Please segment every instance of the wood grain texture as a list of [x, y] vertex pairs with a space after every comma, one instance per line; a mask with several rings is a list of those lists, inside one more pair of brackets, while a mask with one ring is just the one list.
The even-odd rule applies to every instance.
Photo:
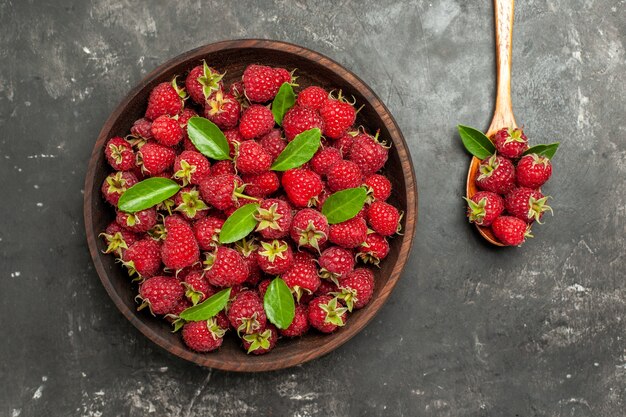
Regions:
[[[486, 134], [490, 138], [499, 130], [506, 127], [516, 128], [517, 126], [512, 109], [511, 90], [512, 44], [514, 13], [514, 0], [494, 0], [494, 19], [496, 43], [497, 89], [496, 103], [493, 117], [489, 128]], [[466, 184], [466, 194], [469, 199], [478, 191], [475, 182], [477, 177], [480, 160], [474, 156], [470, 163]], [[504, 246], [495, 236], [490, 228], [475, 225], [479, 232], [487, 241], [496, 246]]]
[[[327, 57], [298, 45], [266, 40], [235, 40], [207, 45], [185, 53], [158, 67], [133, 89], [112, 113], [102, 128], [92, 153], [85, 182], [84, 217], [89, 249], [97, 272], [111, 299], [128, 320], [152, 341], [175, 355], [203, 366], [225, 370], [254, 372], [281, 369], [309, 361], [332, 351], [358, 333], [374, 316], [386, 301], [401, 275], [412, 246], [417, 218], [417, 189], [412, 161], [403, 135], [386, 107], [371, 89], [355, 75]], [[376, 272], [376, 288], [374, 298], [367, 307], [352, 314], [346, 326], [329, 336], [313, 333], [297, 340], [281, 340], [272, 353], [262, 356], [247, 355], [236, 343], [235, 338], [228, 336], [219, 352], [200, 354], [187, 350], [178, 334], [172, 334], [168, 323], [145, 312], [137, 312], [134, 300], [136, 287], [130, 284], [126, 272], [114, 262], [114, 256], [103, 255], [104, 243], [97, 236], [113, 218], [114, 214], [100, 196], [100, 185], [109, 171], [104, 157], [103, 146], [110, 136], [126, 134], [133, 121], [143, 115], [148, 96], [152, 88], [161, 82], [170, 80], [175, 74], [184, 74], [203, 59], [221, 71], [227, 70], [226, 82], [240, 78], [246, 65], [253, 63], [297, 68], [298, 82], [301, 88], [314, 84], [330, 89], [341, 88], [347, 96], [353, 95], [359, 104], [366, 104], [358, 116], [357, 123], [373, 131], [380, 129], [380, 137], [392, 143], [386, 169], [394, 188], [390, 201], [405, 212], [402, 225], [404, 233], [390, 240], [391, 252]]]

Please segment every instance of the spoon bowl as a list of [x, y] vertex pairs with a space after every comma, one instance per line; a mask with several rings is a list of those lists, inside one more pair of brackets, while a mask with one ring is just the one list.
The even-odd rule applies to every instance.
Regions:
[[[511, 87], [512, 34], [514, 15], [514, 0], [494, 0], [494, 17], [496, 40], [497, 90], [496, 104], [492, 120], [486, 136], [491, 139], [495, 133], [503, 128], [518, 128], [512, 110]], [[481, 160], [473, 156], [468, 171], [466, 186], [466, 195], [469, 200], [478, 190], [475, 181], [478, 175]], [[479, 233], [490, 243], [496, 246], [506, 246], [495, 237], [490, 227], [476, 225]]]

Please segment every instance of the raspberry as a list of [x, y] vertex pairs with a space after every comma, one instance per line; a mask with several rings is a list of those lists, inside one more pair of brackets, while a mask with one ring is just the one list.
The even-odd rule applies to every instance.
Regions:
[[259, 355], [267, 353], [275, 347], [278, 337], [278, 333], [275, 326], [268, 324], [264, 331], [243, 336], [242, 341], [244, 349], [250, 354]]
[[161, 268], [161, 245], [157, 242], [150, 238], [144, 238], [131, 245], [124, 253], [122, 259], [122, 263], [128, 270], [130, 276], [136, 274], [142, 279], [151, 277], [159, 273]]
[[324, 250], [318, 260], [320, 267], [320, 275], [322, 278], [329, 279], [335, 282], [343, 276], [345, 276], [354, 269], [355, 263], [352, 252], [344, 248], [336, 246], [332, 246]]
[[388, 158], [388, 148], [386, 147], [378, 141], [377, 136], [373, 137], [364, 133], [359, 133], [354, 139], [351, 146], [349, 156], [349, 160], [355, 163], [366, 177], [372, 175], [383, 167]]
[[107, 202], [116, 207], [121, 196], [126, 190], [136, 184], [138, 181], [137, 177], [132, 172], [126, 172], [118, 171], [107, 176], [102, 184], [101, 191]]
[[498, 154], [508, 158], [515, 159], [519, 158], [528, 147], [528, 140], [521, 128], [509, 129], [511, 128], [503, 128], [495, 133], [492, 139]]
[[265, 239], [277, 239], [282, 238], [288, 235], [291, 226], [292, 220], [291, 208], [287, 202], [276, 199], [265, 199], [260, 204], [255, 217], [258, 222], [256, 230]]
[[208, 271], [205, 276], [210, 284], [219, 287], [231, 287], [243, 283], [247, 278], [249, 273], [248, 268], [241, 255], [236, 250], [222, 246], [219, 246], [214, 252], [206, 254], [205, 269]]
[[282, 122], [282, 126], [288, 141], [292, 140], [299, 134], [303, 132], [314, 128], [318, 128], [323, 131], [324, 127], [324, 121], [316, 111], [305, 107], [301, 107], [296, 105], [287, 111]]
[[173, 215], [165, 218], [164, 224], [167, 231], [167, 235], [161, 249], [161, 253], [163, 262], [166, 267], [173, 270], [179, 270], [185, 267], [190, 266], [199, 260], [199, 248], [192, 229], [190, 225], [179, 216]]
[[235, 175], [229, 174], [222, 174], [222, 175], [206, 177], [199, 183], [200, 192], [203, 200], [219, 210], [223, 211], [238, 205], [238, 200], [244, 187], [241, 178]]
[[377, 201], [372, 203], [367, 211], [367, 221], [372, 229], [383, 236], [389, 236], [394, 234], [399, 231], [400, 226], [399, 222], [401, 217], [397, 209], [393, 206], [384, 202]]
[[176, 77], [169, 83], [165, 82], [157, 85], [151, 92], [148, 100], [148, 104], [145, 117], [150, 120], [154, 120], [163, 115], [174, 116], [181, 112], [183, 105], [183, 99], [186, 95], [185, 91], [177, 87]]
[[504, 202], [506, 209], [509, 214], [518, 218], [530, 224], [536, 220], [539, 224], [544, 212], [548, 211], [552, 211], [551, 207], [546, 204], [548, 197], [544, 196], [540, 191], [524, 187], [518, 187], [509, 192], [506, 197]]
[[195, 305], [210, 297], [216, 293], [216, 289], [210, 285], [204, 276], [204, 270], [193, 270], [184, 277], [183, 281], [183, 285], [185, 288], [185, 296]]
[[389, 197], [391, 193], [392, 187], [391, 183], [388, 178], [383, 175], [379, 174], [372, 174], [365, 179], [364, 184], [368, 189], [368, 194], [371, 200], [386, 201]]
[[211, 121], [221, 129], [224, 130], [236, 127], [240, 117], [241, 108], [239, 103], [235, 97], [228, 93], [218, 90], [211, 95], [208, 99], [204, 109], [204, 116]]
[[173, 119], [167, 115], [162, 115], [154, 120], [151, 126], [151, 130], [153, 138], [162, 145], [171, 147], [177, 145], [183, 138], [183, 131], [179, 124], [178, 120]]
[[516, 217], [508, 216], [500, 216], [494, 220], [491, 227], [494, 234], [499, 241], [505, 245], [510, 246], [519, 246], [524, 242], [526, 237], [532, 237], [529, 225], [523, 220]]
[[211, 95], [215, 91], [221, 90], [223, 86], [222, 81], [224, 74], [220, 74], [214, 69], [210, 67], [203, 60], [203, 65], [199, 65], [193, 68], [189, 73], [185, 81], [186, 88], [192, 100], [196, 103], [202, 105]]
[[470, 199], [464, 199], [468, 202], [467, 215], [470, 221], [481, 226], [488, 226], [501, 214], [504, 209], [504, 201], [500, 196], [494, 193], [485, 191], [479, 191]]
[[250, 140], [249, 141], [245, 141], [239, 145], [237, 156], [235, 162], [236, 167], [242, 174], [260, 174], [269, 170], [272, 163], [272, 159], [270, 154], [266, 152], [264, 148], [257, 142]]
[[103, 253], [114, 253], [120, 257], [132, 245], [139, 240], [139, 235], [122, 227], [114, 221], [107, 226], [104, 232], [99, 235], [104, 238], [108, 248]]
[[116, 222], [125, 229], [138, 233], [146, 232], [152, 228], [156, 223], [156, 211], [153, 207], [148, 209], [132, 213], [127, 213], [120, 211], [117, 212], [116, 217]]
[[363, 268], [358, 268], [351, 272], [344, 278], [339, 281], [339, 288], [341, 292], [338, 296], [338, 298], [344, 301], [349, 311], [362, 308], [372, 299], [375, 284], [374, 283], [374, 275], [371, 270]]
[[328, 169], [326, 176], [329, 189], [334, 192], [350, 188], [354, 188], [360, 186], [362, 183], [363, 176], [358, 165], [350, 161], [344, 160], [339, 160]]
[[311, 169], [315, 172], [321, 176], [325, 176], [330, 167], [342, 159], [341, 153], [338, 149], [331, 147], [319, 149], [310, 161]]
[[112, 137], [107, 143], [105, 147], [105, 154], [107, 161], [114, 170], [119, 171], [125, 171], [130, 170], [135, 167], [136, 157], [131, 145], [128, 141], [120, 137]]
[[273, 99], [277, 93], [282, 84], [289, 81], [285, 80], [285, 76], [282, 72], [268, 66], [256, 65], [253, 64], [246, 67], [242, 78], [246, 96], [251, 102], [258, 103], [264, 103]]
[[176, 156], [176, 152], [171, 148], [159, 144], [155, 142], [150, 142], [141, 147], [137, 154], [138, 163], [141, 167], [143, 173], [151, 176], [155, 176], [167, 170], [173, 166]]
[[257, 104], [253, 104], [243, 112], [240, 120], [239, 131], [242, 137], [247, 140], [262, 136], [270, 132], [274, 126], [275, 123], [273, 115], [269, 108]]
[[298, 244], [298, 248], [314, 249], [319, 252], [321, 247], [326, 243], [329, 232], [329, 226], [326, 217], [318, 211], [311, 209], [304, 209], [297, 212], [292, 221], [290, 232], [291, 239]]
[[324, 123], [323, 135], [333, 139], [338, 139], [343, 136], [354, 123], [356, 116], [356, 112], [354, 108], [351, 104], [346, 102], [339, 91], [339, 99], [327, 98], [322, 104], [319, 111]]
[[308, 317], [310, 325], [321, 332], [326, 333], [331, 333], [341, 326], [344, 326], [346, 321], [347, 309], [339, 304], [336, 298], [326, 295], [322, 296], [319, 296], [310, 301], [308, 308]]
[[279, 330], [280, 334], [285, 337], [296, 337], [304, 335], [308, 331], [310, 326], [308, 320], [308, 308], [304, 305], [300, 304], [296, 306], [294, 318], [291, 324], [285, 329]]
[[138, 307], [138, 311], [148, 306], [153, 315], [163, 315], [169, 313], [184, 296], [184, 290], [181, 284], [176, 278], [167, 276], [156, 276], [147, 279], [140, 286], [138, 298], [143, 303]]
[[193, 350], [199, 352], [208, 352], [216, 350], [222, 345], [224, 335], [226, 330], [218, 325], [215, 317], [206, 320], [186, 323], [183, 328], [182, 333], [183, 340], [188, 347]]
[[199, 184], [203, 179], [211, 174], [210, 163], [206, 157], [199, 152], [186, 150], [179, 154], [175, 159], [173, 166], [174, 173], [173, 177], [182, 181], [183, 185], [192, 184]]
[[283, 240], [275, 239], [269, 242], [261, 242], [261, 247], [258, 251], [258, 261], [260, 267], [265, 273], [279, 275], [284, 273], [293, 265], [293, 253], [291, 248], [288, 243]]
[[499, 194], [505, 194], [513, 188], [515, 184], [515, 168], [509, 159], [494, 154], [494, 155], [480, 162], [479, 170], [479, 174], [475, 181], [478, 188], [484, 191], [490, 191]]
[[305, 168], [298, 168], [289, 170], [284, 173], [281, 181], [290, 202], [297, 207], [307, 207], [316, 203], [316, 199], [323, 187], [321, 179], [318, 174]]
[[251, 334], [265, 330], [267, 320], [262, 301], [257, 293], [253, 291], [247, 290], [239, 293], [231, 304], [228, 310], [228, 318], [231, 325], [236, 329], [238, 334]]
[[224, 219], [214, 216], [208, 216], [194, 223], [193, 228], [196, 239], [201, 250], [206, 250], [206, 251], [215, 249], [219, 244], [219, 232], [224, 223]]
[[242, 179], [246, 185], [245, 191], [247, 195], [253, 197], [264, 198], [276, 192], [280, 186], [280, 180], [277, 174], [272, 171], [267, 171], [260, 174], [246, 174], [242, 175]]
[[283, 138], [282, 133], [280, 129], [272, 129], [270, 132], [263, 136], [259, 139], [259, 143], [270, 155], [272, 158], [273, 162], [278, 156], [283, 151], [287, 144], [286, 140]]
[[365, 263], [370, 263], [378, 266], [381, 260], [387, 257], [389, 253], [390, 247], [385, 237], [382, 236], [377, 233], [368, 233], [365, 242], [357, 248], [357, 258], [361, 260]]
[[328, 92], [322, 88], [317, 86], [311, 86], [306, 88], [299, 93], [297, 97], [297, 104], [302, 107], [310, 108], [316, 110], [320, 109], [325, 100], [328, 98]]
[[534, 154], [530, 154], [522, 157], [519, 161], [516, 168], [516, 181], [519, 186], [535, 189], [540, 187], [551, 177], [552, 171], [552, 166], [550, 161], [547, 157]]
[[298, 302], [300, 302], [301, 298], [304, 293], [312, 294], [316, 291], [320, 284], [317, 268], [314, 262], [301, 261], [296, 263], [295, 260], [289, 270], [282, 274], [282, 278], [295, 295]]
[[333, 243], [344, 248], [355, 248], [361, 245], [366, 240], [367, 230], [366, 222], [362, 218], [356, 217], [341, 223], [331, 225], [329, 232], [329, 240]]

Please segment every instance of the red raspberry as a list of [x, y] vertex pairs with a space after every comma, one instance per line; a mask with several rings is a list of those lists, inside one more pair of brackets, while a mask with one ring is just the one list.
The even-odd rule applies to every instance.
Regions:
[[282, 278], [286, 284], [292, 291], [296, 297], [296, 301], [300, 302], [301, 298], [304, 293], [312, 294], [316, 291], [320, 284], [320, 278], [318, 274], [317, 268], [314, 262], [295, 262], [294, 262], [287, 272], [282, 274]]
[[296, 337], [304, 335], [309, 329], [308, 314], [308, 310], [306, 306], [300, 304], [296, 306], [294, 318], [291, 324], [285, 329], [279, 330], [280, 334], [285, 337]]
[[359, 309], [364, 307], [372, 298], [375, 284], [374, 281], [374, 275], [371, 270], [363, 268], [358, 268], [351, 272], [344, 278], [340, 280], [339, 285], [341, 292], [338, 298], [343, 300], [346, 304], [348, 311], [352, 311], [352, 309]]
[[146, 140], [152, 139], [151, 127], [152, 123], [149, 119], [145, 118], [140, 118], [134, 122], [132, 127], [130, 129], [131, 135], [135, 138], [140, 138]]
[[117, 212], [116, 217], [116, 222], [125, 229], [138, 233], [148, 232], [156, 223], [156, 216], [157, 214], [155, 208], [151, 208], [133, 213], [127, 213], [120, 211]]
[[105, 155], [108, 162], [114, 170], [121, 171], [125, 171], [130, 170], [135, 167], [136, 158], [133, 150], [131, 144], [121, 137], [112, 137], [107, 143], [105, 147]]
[[243, 347], [247, 352], [249, 354], [259, 355], [267, 353], [275, 347], [278, 337], [278, 333], [276, 327], [270, 324], [268, 324], [264, 331], [243, 336], [242, 339]]
[[247, 195], [252, 196], [250, 197], [264, 198], [276, 192], [280, 186], [280, 180], [277, 174], [272, 171], [267, 171], [256, 175], [246, 174], [242, 175], [242, 179], [246, 185], [245, 191]]
[[151, 127], [151, 131], [154, 139], [162, 145], [171, 147], [177, 145], [183, 138], [183, 131], [179, 124], [178, 120], [172, 118], [167, 115], [162, 115], [154, 120]]
[[287, 69], [279, 67], [275, 68], [277, 78], [281, 80], [282, 81], [281, 85], [284, 83], [293, 83], [297, 77], [293, 77], [292, 73], [287, 70]]
[[322, 295], [324, 296], [319, 296], [310, 301], [308, 308], [308, 317], [310, 325], [316, 329], [324, 333], [331, 333], [341, 326], [345, 325], [347, 313], [347, 308], [338, 303], [337, 299], [328, 295]]
[[281, 85], [286, 82], [284, 73], [268, 66], [257, 65], [253, 64], [246, 67], [244, 71], [242, 79], [244, 84], [245, 93], [248, 99], [254, 103], [264, 103], [273, 99], [276, 95]]
[[341, 153], [338, 149], [331, 147], [328, 147], [319, 149], [310, 161], [310, 165], [312, 170], [321, 176], [325, 176], [330, 167], [342, 159]]
[[533, 237], [530, 233], [530, 226], [524, 221], [516, 217], [502, 215], [495, 219], [491, 227], [494, 234], [499, 241], [505, 245], [510, 246], [519, 246], [524, 242], [526, 237]]
[[262, 299], [263, 299], [267, 290], [267, 287], [270, 285], [271, 281], [270, 279], [264, 279], [258, 284], [257, 291], [258, 291], [261, 298]]
[[193, 117], [197, 117], [198, 115], [195, 110], [187, 107], [182, 110], [182, 111], [178, 116], [178, 121], [180, 126], [183, 130], [185, 133], [185, 137], [187, 137], [187, 129], [188, 121]]
[[219, 238], [218, 240], [219, 233], [224, 222], [224, 219], [214, 216], [208, 216], [194, 223], [193, 228], [196, 239], [201, 250], [206, 250], [206, 251], [215, 249], [219, 244]]
[[222, 345], [223, 339], [226, 329], [219, 326], [215, 317], [206, 320], [186, 323], [183, 328], [182, 335], [184, 343], [191, 349], [198, 352], [208, 352], [216, 350]]
[[548, 197], [544, 196], [540, 191], [524, 187], [517, 187], [508, 193], [504, 201], [505, 207], [508, 213], [530, 224], [536, 220], [539, 224], [544, 212], [548, 211], [552, 211], [551, 207], [546, 204]]
[[316, 296], [327, 295], [334, 296], [330, 293], [335, 293], [340, 291], [338, 287], [335, 283], [330, 280], [324, 280], [326, 279], [322, 280], [321, 281], [320, 286], [319, 286], [317, 291], [313, 294]]
[[528, 147], [528, 140], [521, 128], [512, 129], [508, 128], [503, 128], [495, 133], [492, 139], [498, 154], [508, 158], [515, 159], [519, 158]]
[[229, 154], [232, 159], [236, 156], [236, 147], [241, 143], [245, 141], [245, 140], [237, 128], [232, 129], [223, 132], [227, 140], [229, 147]]
[[238, 81], [231, 84], [228, 89], [229, 94], [235, 97], [240, 104], [242, 109], [249, 107], [250, 103], [245, 94], [245, 90], [244, 86], [243, 81]]
[[186, 220], [198, 220], [203, 218], [207, 215], [209, 207], [206, 204], [200, 197], [197, 188], [185, 187], [180, 190], [174, 197], [174, 205], [176, 206], [174, 210], [181, 214]]
[[380, 261], [388, 256], [390, 247], [385, 237], [382, 236], [377, 233], [368, 233], [365, 242], [357, 248], [357, 258], [361, 259], [365, 263], [370, 263], [378, 266]]
[[259, 144], [269, 153], [272, 158], [273, 162], [278, 156], [283, 151], [287, 144], [286, 140], [282, 137], [282, 131], [279, 129], [272, 129], [270, 132], [263, 136], [259, 140]]
[[202, 270], [193, 270], [184, 277], [183, 281], [183, 285], [185, 288], [185, 296], [195, 305], [210, 297], [216, 293], [216, 289], [210, 285], [204, 276], [205, 272]]
[[352, 252], [344, 248], [336, 246], [332, 246], [324, 250], [318, 260], [320, 267], [320, 275], [322, 278], [331, 280], [335, 282], [340, 278], [345, 276], [354, 269], [355, 263]]
[[379, 174], [372, 174], [365, 179], [364, 184], [368, 189], [368, 194], [371, 200], [386, 201], [389, 197], [391, 193], [392, 187], [391, 183], [388, 178], [383, 175]]
[[479, 174], [475, 181], [478, 188], [484, 191], [490, 191], [499, 194], [505, 194], [513, 188], [515, 184], [515, 168], [509, 159], [494, 154], [480, 163], [479, 170]]
[[143, 173], [152, 176], [159, 174], [171, 168], [176, 158], [176, 153], [172, 148], [161, 145], [155, 142], [148, 142], [137, 152], [138, 163], [141, 167]]
[[316, 110], [320, 109], [323, 103], [328, 97], [328, 92], [322, 88], [317, 86], [311, 86], [306, 88], [299, 93], [297, 97], [297, 104], [302, 107], [307, 107]]
[[333, 142], [332, 146], [338, 149], [341, 153], [344, 158], [348, 159], [350, 155], [350, 151], [353, 143], [354, 143], [354, 138], [360, 133], [356, 131], [354, 132], [349, 132], [345, 134], [341, 137]]
[[186, 88], [192, 100], [198, 104], [203, 105], [208, 97], [214, 92], [222, 89], [223, 86], [222, 81], [224, 74], [220, 74], [214, 69], [210, 67], [203, 60], [203, 65], [199, 65], [193, 68], [189, 73], [185, 81]]
[[213, 164], [211, 168], [211, 176], [218, 176], [224, 174], [230, 174], [234, 175], [236, 173], [233, 161], [229, 160], [221, 160], [223, 161], [218, 161]]
[[494, 193], [485, 191], [479, 191], [470, 199], [465, 198], [468, 204], [467, 213], [470, 222], [474, 223], [481, 226], [488, 226], [501, 214], [504, 209], [504, 200], [498, 195]]
[[359, 167], [353, 162], [345, 160], [339, 160], [329, 168], [326, 175], [328, 188], [333, 192], [351, 188], [359, 187], [362, 184], [363, 176]]
[[244, 187], [242, 181], [237, 175], [227, 174], [223, 174], [218, 176], [212, 176], [204, 178], [199, 185], [202, 198], [208, 203], [219, 210], [223, 211], [230, 208], [238, 205], [238, 197], [240, 197]]
[[142, 304], [138, 307], [138, 311], [148, 306], [153, 315], [159, 314], [162, 315], [169, 313], [179, 302], [184, 297], [184, 290], [180, 282], [176, 278], [167, 276], [157, 276], [146, 279], [141, 285], [139, 289], [139, 294], [137, 298], [141, 300]]
[[107, 176], [102, 184], [101, 191], [106, 201], [116, 207], [121, 196], [127, 189], [138, 183], [138, 179], [133, 173], [118, 171], [119, 172], [112, 173]]
[[304, 209], [297, 212], [292, 221], [290, 232], [291, 239], [298, 244], [298, 248], [314, 249], [319, 252], [321, 247], [326, 243], [329, 232], [329, 226], [326, 217], [318, 211], [311, 209]]
[[287, 202], [276, 199], [265, 199], [260, 204], [255, 217], [258, 222], [256, 230], [265, 239], [275, 239], [282, 238], [288, 235], [291, 226], [292, 220], [291, 208]]
[[257, 293], [251, 290], [247, 290], [239, 293], [229, 307], [227, 315], [231, 326], [236, 329], [238, 334], [250, 334], [263, 331], [266, 326], [267, 320], [262, 301]]
[[219, 246], [214, 252], [206, 254], [205, 269], [208, 271], [205, 276], [210, 284], [219, 287], [231, 287], [243, 283], [247, 278], [249, 273], [248, 268], [241, 255], [236, 250], [223, 246]]
[[148, 101], [145, 117], [150, 120], [154, 120], [160, 116], [165, 115], [174, 116], [180, 113], [183, 107], [183, 100], [186, 96], [184, 89], [180, 89], [177, 85], [175, 77], [170, 83], [166, 82], [157, 85], [151, 92]]
[[211, 174], [210, 162], [205, 156], [198, 152], [185, 150], [175, 158], [175, 161], [173, 165], [174, 174], [174, 178], [182, 181], [182, 185], [195, 184], [199, 184], [203, 179]]
[[104, 232], [99, 235], [103, 237], [107, 245], [107, 249], [104, 250], [104, 253], [114, 253], [120, 256], [132, 245], [139, 240], [139, 235], [125, 229], [114, 221], [107, 226]]
[[303, 132], [315, 128], [319, 128], [322, 132], [324, 129], [324, 122], [320, 115], [314, 110], [305, 107], [301, 107], [296, 105], [287, 111], [283, 118], [282, 125], [286, 137], [288, 141], [292, 140], [299, 134]]
[[385, 202], [375, 201], [377, 202], [372, 203], [367, 210], [367, 221], [372, 229], [383, 236], [389, 236], [397, 233], [400, 227], [399, 223], [401, 216], [397, 209], [393, 206]]
[[319, 113], [324, 122], [324, 127], [323, 132], [324, 136], [334, 139], [338, 139], [342, 137], [354, 123], [356, 118], [356, 112], [353, 106], [345, 101], [339, 91], [339, 99], [327, 98], [322, 104], [319, 110]]
[[263, 105], [253, 104], [243, 112], [240, 120], [239, 131], [244, 139], [253, 139], [264, 135], [270, 132], [274, 126], [275, 122], [271, 110]]
[[388, 159], [388, 148], [386, 147], [378, 141], [377, 136], [373, 137], [365, 133], [361, 133], [354, 138], [350, 151], [349, 160], [359, 166], [364, 176], [370, 176], [382, 168]]
[[362, 218], [356, 217], [341, 223], [331, 225], [329, 232], [329, 240], [336, 245], [346, 248], [355, 248], [361, 245], [366, 240], [367, 230], [366, 222]]
[[232, 95], [218, 90], [211, 95], [207, 101], [204, 110], [205, 117], [211, 121], [221, 129], [224, 130], [236, 127], [240, 117], [241, 109], [240, 105], [236, 98]]
[[322, 190], [323, 186], [321, 179], [318, 174], [310, 170], [303, 168], [297, 168], [286, 171], [283, 175], [281, 182], [290, 202], [297, 207], [306, 207], [315, 204], [316, 198]]
[[260, 144], [252, 140], [241, 142], [238, 148], [237, 156], [235, 160], [236, 167], [242, 174], [260, 174], [269, 170], [272, 164], [272, 159], [269, 153], [266, 152]]
[[257, 253], [259, 266], [265, 273], [277, 275], [285, 273], [293, 264], [293, 253], [291, 248], [288, 243], [283, 240], [275, 239], [269, 242], [261, 242], [261, 246]]
[[162, 261], [167, 268], [174, 270], [178, 270], [198, 262], [200, 253], [199, 248], [192, 229], [190, 225], [179, 216], [173, 215], [165, 218], [165, 227], [167, 231], [167, 235], [162, 246], [161, 251]]
[[150, 238], [144, 238], [131, 245], [124, 253], [122, 258], [123, 264], [128, 270], [130, 276], [137, 274], [140, 279], [149, 278], [159, 273], [161, 266], [161, 245], [156, 241]]
[[534, 154], [530, 154], [522, 157], [519, 161], [516, 168], [516, 181], [519, 186], [535, 189], [541, 187], [550, 177], [552, 173], [552, 166], [550, 161], [547, 157]]

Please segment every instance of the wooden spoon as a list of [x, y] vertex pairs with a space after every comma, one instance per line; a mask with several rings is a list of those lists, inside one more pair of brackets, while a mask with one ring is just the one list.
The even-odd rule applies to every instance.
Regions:
[[[491, 138], [497, 131], [503, 128], [516, 128], [517, 126], [512, 110], [511, 89], [512, 36], [514, 13], [514, 0], [494, 0], [496, 47], [497, 82], [497, 94], [494, 114], [486, 136]], [[469, 199], [478, 191], [475, 182], [481, 160], [473, 156], [469, 167], [466, 186], [466, 194]], [[489, 227], [476, 226], [479, 232], [487, 241], [496, 246], [505, 246], [495, 236]]]

